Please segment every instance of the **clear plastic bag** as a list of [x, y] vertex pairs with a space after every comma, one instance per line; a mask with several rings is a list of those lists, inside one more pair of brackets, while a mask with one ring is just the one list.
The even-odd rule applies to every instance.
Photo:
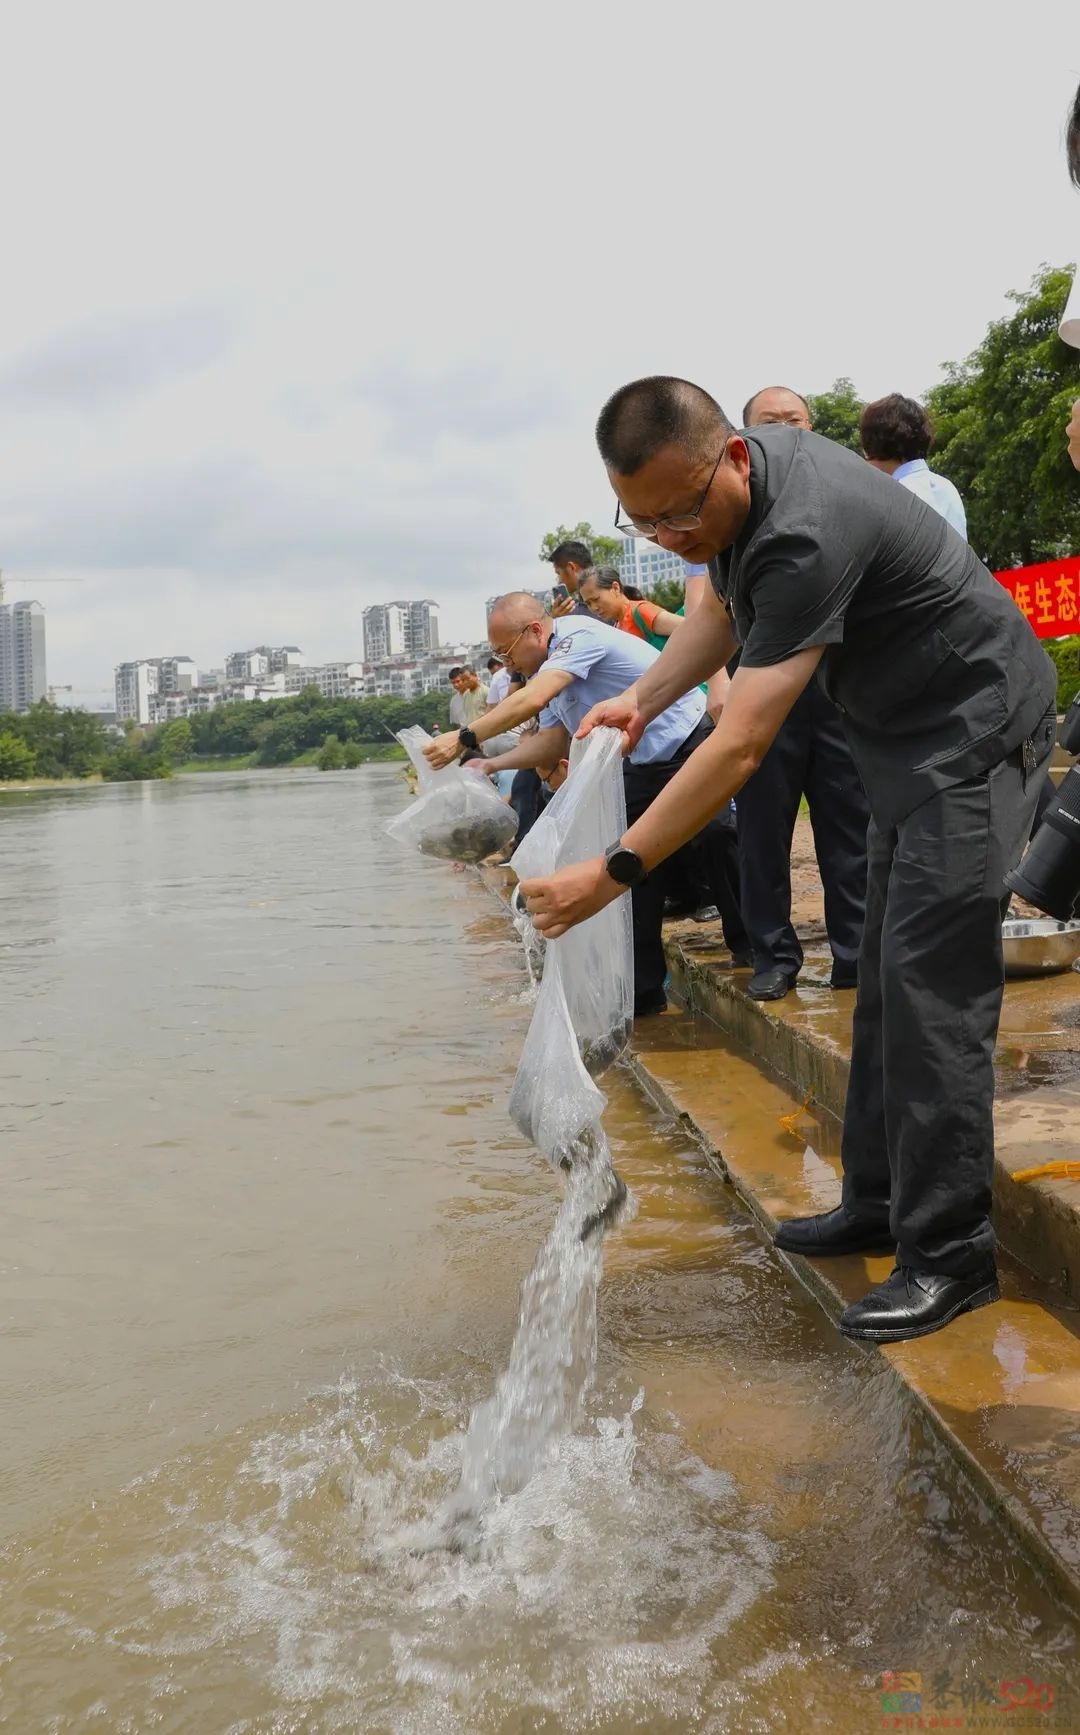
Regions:
[[[594, 1081], [622, 1055], [630, 1039], [633, 1011], [633, 957], [630, 900], [626, 894], [546, 947], [542, 982], [511, 1094], [510, 1113], [517, 1127], [554, 1163], [572, 1162], [572, 1148], [599, 1119], [606, 1100]], [[621, 732], [599, 728], [572, 747], [569, 777], [513, 856], [511, 864], [519, 880], [547, 876], [559, 868], [601, 854], [626, 828]]]
[[438, 859], [474, 864], [507, 847], [516, 835], [518, 819], [485, 775], [453, 765], [436, 771], [427, 763], [422, 750], [433, 739], [419, 726], [403, 729], [397, 737], [407, 752], [418, 774], [418, 794], [408, 807], [385, 826], [387, 833], [399, 843]]

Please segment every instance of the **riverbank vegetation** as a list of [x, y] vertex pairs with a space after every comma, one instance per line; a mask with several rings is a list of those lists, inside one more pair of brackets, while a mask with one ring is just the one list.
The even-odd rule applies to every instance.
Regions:
[[94, 714], [42, 702], [23, 714], [4, 714], [0, 721], [0, 782], [104, 778], [107, 782], [167, 778], [178, 772], [223, 771], [259, 767], [317, 765], [328, 754], [326, 769], [346, 768], [367, 762], [404, 757], [393, 733], [410, 724], [446, 727], [449, 695], [435, 692], [418, 699], [327, 700], [313, 687], [296, 696], [278, 700], [229, 703], [200, 715], [147, 729], [128, 724], [122, 735], [108, 730]]

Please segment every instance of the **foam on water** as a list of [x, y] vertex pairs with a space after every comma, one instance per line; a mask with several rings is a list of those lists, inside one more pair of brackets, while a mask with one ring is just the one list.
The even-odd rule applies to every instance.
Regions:
[[[578, 1433], [553, 1437], [521, 1490], [491, 1498], [468, 1551], [416, 1551], [414, 1536], [460, 1480], [476, 1435], [446, 1429], [451, 1390], [389, 1375], [382, 1393], [346, 1386], [296, 1432], [271, 1432], [255, 1442], [225, 1491], [227, 1510], [203, 1527], [184, 1514], [185, 1549], [166, 1541], [149, 1572], [156, 1602], [171, 1612], [158, 1660], [236, 1645], [254, 1666], [262, 1659], [275, 1704], [319, 1710], [321, 1728], [460, 1732], [541, 1726], [526, 1719], [548, 1712], [562, 1731], [599, 1727], [605, 1713], [622, 1710], [631, 1728], [689, 1715], [715, 1673], [710, 1649], [770, 1582], [771, 1547], [735, 1515], [732, 1480], [689, 1455], [674, 1435], [634, 1432], [640, 1394], [622, 1415], [587, 1414]], [[108, 1635], [125, 1649], [142, 1641], [130, 1628]]]

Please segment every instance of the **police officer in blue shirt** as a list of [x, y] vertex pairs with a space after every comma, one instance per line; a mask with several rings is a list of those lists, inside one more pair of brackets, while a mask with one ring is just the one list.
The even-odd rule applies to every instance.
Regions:
[[993, 1055], [1003, 991], [1001, 926], [1005, 874], [1020, 860], [1055, 731], [1055, 672], [1024, 617], [969, 547], [929, 506], [843, 448], [798, 428], [766, 427], [737, 432], [710, 395], [686, 381], [655, 377], [621, 388], [600, 413], [597, 441], [621, 507], [638, 527], [688, 560], [708, 559], [714, 596], [673, 634], [655, 665], [622, 696], [598, 706], [586, 723], [623, 727], [631, 744], [671, 699], [743, 649], [717, 729], [605, 855], [521, 886], [538, 929], [554, 938], [637, 883], [734, 795], [759, 764], [801, 691], [816, 677], [840, 711], [870, 805], [867, 902], [842, 1143], [843, 1200], [835, 1210], [782, 1224], [776, 1246], [815, 1257], [895, 1248], [895, 1271], [841, 1316], [845, 1334], [884, 1343], [923, 1335], [998, 1296], [990, 1212], [993, 1168]]
[[[449, 764], [463, 748], [470, 749], [532, 717], [539, 717], [538, 731], [521, 737], [514, 750], [483, 761], [482, 771], [555, 765], [568, 754], [572, 735], [595, 705], [620, 693], [646, 674], [660, 654], [645, 642], [587, 615], [570, 614], [557, 620], [546, 614], [531, 593], [519, 592], [500, 597], [488, 620], [492, 651], [505, 666], [528, 677], [527, 685], [460, 731], [443, 734], [424, 751], [434, 767]], [[714, 728], [705, 713], [705, 694], [696, 685], [652, 719], [623, 766], [628, 822], [640, 817]], [[667, 969], [662, 940], [664, 878], [657, 874], [633, 888], [634, 998], [635, 1018], [664, 1011], [667, 1002], [664, 984]]]

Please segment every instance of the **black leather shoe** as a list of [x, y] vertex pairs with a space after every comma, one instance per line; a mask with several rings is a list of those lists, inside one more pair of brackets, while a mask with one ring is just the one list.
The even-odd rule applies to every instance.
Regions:
[[776, 1000], [785, 997], [796, 982], [798, 971], [792, 972], [782, 967], [776, 967], [755, 974], [747, 986], [746, 992], [753, 998], [760, 1001]]
[[858, 984], [857, 973], [839, 970], [834, 967], [830, 979], [830, 987], [835, 990], [851, 990], [856, 989]]
[[635, 999], [634, 1010], [634, 1019], [662, 1013], [667, 1009], [668, 1003], [666, 992], [662, 989], [648, 992]]
[[896, 1244], [886, 1223], [870, 1223], [853, 1215], [842, 1205], [829, 1212], [813, 1216], [791, 1219], [781, 1224], [774, 1238], [774, 1246], [779, 1250], [815, 1257], [864, 1252], [894, 1251]]
[[918, 1271], [910, 1267], [896, 1267], [888, 1279], [857, 1302], [845, 1308], [840, 1320], [840, 1331], [848, 1337], [876, 1342], [896, 1342], [920, 1337], [941, 1329], [961, 1314], [1000, 1299], [996, 1269], [992, 1263], [971, 1274], [958, 1277], [947, 1274]]

